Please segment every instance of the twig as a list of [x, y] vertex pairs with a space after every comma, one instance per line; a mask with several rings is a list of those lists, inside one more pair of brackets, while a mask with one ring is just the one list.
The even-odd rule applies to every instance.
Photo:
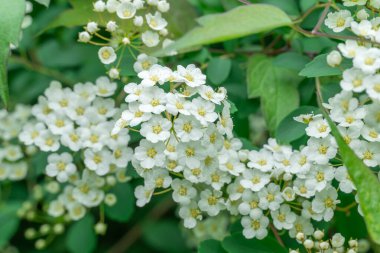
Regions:
[[326, 5], [316, 25], [311, 32], [313, 34], [314, 34], [318, 33], [320, 28], [324, 21], [327, 15], [331, 5], [331, 1], [329, 1]]
[[253, 4], [247, 0], [237, 0], [240, 2], [247, 5]]
[[74, 83], [73, 81], [67, 78], [58, 71], [50, 69], [38, 64], [36, 64], [22, 57], [14, 55], [13, 54], [10, 58], [10, 62], [16, 63], [22, 65], [27, 68], [34, 71], [46, 76], [52, 77], [56, 80], [68, 85], [72, 86]]
[[[119, 241], [108, 250], [108, 253], [122, 253], [127, 252], [128, 248], [133, 245], [133, 243], [137, 241], [142, 234], [142, 230], [141, 225], [140, 223], [136, 223]], [[174, 202], [170, 199], [167, 199], [167, 201], [163, 201], [158, 205], [145, 217], [153, 220], [156, 220], [161, 217], [165, 214], [174, 206]]]
[[282, 247], [285, 247], [285, 245], [280, 236], [278, 233], [278, 232], [272, 223], [269, 224], [271, 225], [269, 225], [271, 229], [271, 230], [273, 233], [275, 237], [279, 243]]

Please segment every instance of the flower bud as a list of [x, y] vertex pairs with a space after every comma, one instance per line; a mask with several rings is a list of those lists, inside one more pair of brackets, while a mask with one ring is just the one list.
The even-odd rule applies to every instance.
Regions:
[[96, 1], [93, 5], [95, 13], [96, 12], [103, 12], [106, 8], [106, 4], [101, 0]]
[[104, 223], [100, 222], [96, 224], [94, 228], [96, 233], [96, 234], [103, 235], [105, 234], [107, 229], [107, 225]]
[[104, 200], [105, 204], [109, 206], [113, 206], [117, 201], [117, 199], [115, 195], [110, 193], [106, 195]]
[[112, 68], [108, 71], [110, 72], [108, 73], [110, 78], [114, 79], [118, 79], [120, 78], [120, 74], [118, 69], [114, 68]]
[[115, 21], [109, 21], [106, 25], [106, 30], [110, 32], [115, 32], [118, 27], [118, 26]]
[[306, 249], [312, 249], [314, 246], [314, 242], [310, 239], [306, 239], [303, 244]]
[[330, 246], [328, 242], [320, 242], [319, 247], [321, 250], [325, 250], [329, 249], [329, 245]]
[[356, 240], [351, 239], [351, 241], [350, 239], [348, 243], [351, 248], [355, 248], [358, 247], [358, 241]]
[[342, 61], [342, 57], [340, 53], [338, 52], [340, 51], [334, 50], [328, 54], [327, 57], [327, 61], [328, 65], [332, 67], [336, 67], [340, 65]]
[[296, 238], [298, 241], [302, 241], [301, 242], [305, 240], [305, 234], [301, 232], [299, 232], [300, 233], [297, 233]]
[[333, 247], [338, 248], [343, 246], [344, 245], [345, 239], [340, 233], [335, 234], [332, 238], [331, 243]]
[[366, 11], [365, 9], [361, 9], [361, 10], [357, 12], [357, 18], [361, 20], [367, 20], [369, 16], [369, 15]]
[[58, 235], [58, 234], [62, 234], [64, 232], [65, 228], [63, 224], [55, 224], [53, 228], [53, 232]]
[[36, 235], [37, 233], [35, 229], [33, 228], [29, 228], [27, 229], [26, 229], [24, 234], [25, 238], [31, 240], [29, 239], [33, 239]]
[[316, 230], [313, 235], [316, 240], [322, 240], [324, 236], [324, 232], [320, 230]]
[[46, 246], [46, 241], [43, 239], [38, 239], [35, 243], [35, 248], [39, 250], [44, 249]]

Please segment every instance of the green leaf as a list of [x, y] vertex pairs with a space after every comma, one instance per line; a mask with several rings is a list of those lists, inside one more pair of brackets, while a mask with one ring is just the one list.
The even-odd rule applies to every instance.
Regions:
[[249, 252], [260, 253], [287, 253], [288, 251], [284, 248], [274, 239], [269, 236], [262, 240], [254, 239], [247, 239], [240, 233], [236, 233], [225, 238], [222, 243], [223, 248], [229, 253], [245, 253]]
[[144, 225], [143, 230], [143, 237], [148, 244], [157, 251], [160, 251], [170, 253], [183, 253], [188, 252], [187, 248], [186, 243], [179, 228], [180, 225], [176, 221], [172, 220], [162, 220], [155, 222], [148, 222]]
[[274, 62], [273, 62], [275, 66], [282, 67], [298, 71], [302, 70], [309, 61], [309, 58], [299, 53], [293, 52], [289, 52], [281, 54], [274, 58]]
[[62, 13], [41, 32], [51, 29], [62, 26], [68, 27], [72, 27], [86, 25], [88, 22], [93, 21], [97, 22], [100, 26], [105, 26], [108, 20], [112, 20], [112, 16], [106, 12], [101, 15], [93, 11], [93, 0], [69, 0], [70, 4], [72, 5], [72, 9], [67, 10]]
[[380, 183], [374, 174], [355, 153], [344, 140], [335, 124], [325, 111], [324, 115], [328, 121], [333, 134], [337, 142], [342, 159], [344, 164], [347, 168], [349, 175], [357, 189], [360, 205], [362, 210], [369, 234], [374, 242], [380, 245], [380, 221], [379, 217], [380, 211]]
[[43, 5], [47, 7], [49, 7], [50, 4], [50, 0], [35, 0], [36, 2]]
[[315, 114], [320, 112], [319, 108], [311, 106], [302, 106], [293, 111], [283, 119], [279, 125], [278, 125], [276, 133], [276, 139], [281, 143], [285, 143], [289, 144], [289, 143], [298, 139], [305, 135], [305, 129], [307, 126], [307, 124], [301, 123], [294, 120], [294, 117], [298, 116], [302, 114], [314, 113]]
[[232, 63], [230, 59], [218, 58], [212, 58], [209, 63], [207, 69], [207, 76], [213, 84], [218, 85], [224, 82], [228, 77], [230, 73], [231, 69]]
[[280, 27], [292, 25], [291, 19], [280, 9], [272, 5], [258, 4], [253, 4], [251, 5], [240, 6], [224, 13], [204, 16], [197, 20], [200, 25], [190, 31], [174, 43], [162, 50], [156, 52], [156, 55], [163, 55], [168, 52], [193, 48], [199, 46], [220, 42], [270, 30]]
[[69, 229], [67, 235], [66, 241], [67, 249], [72, 253], [89, 253], [94, 252], [96, 248], [97, 240], [94, 229], [94, 218], [90, 215], [86, 215], [85, 217], [78, 221], [74, 223]]
[[[197, 17], [197, 13], [194, 7], [187, 1], [169, 0], [170, 6], [170, 10], [162, 16], [167, 20], [168, 24], [167, 29], [177, 37], [181, 36], [188, 31], [193, 28], [196, 24], [195, 20]], [[178, 22], [179, 19], [182, 22]]]
[[198, 250], [198, 253], [226, 253], [226, 252], [222, 247], [221, 242], [216, 240], [210, 239], [211, 240], [206, 240], [200, 243]]
[[25, 0], [0, 0], [0, 39], [1, 37], [0, 44], [0, 94], [1, 98], [6, 106], [7, 106], [9, 98], [9, 93], [7, 79], [7, 64], [9, 55], [10, 43], [17, 46], [20, 38], [21, 23], [22, 23], [25, 13]]
[[1, 226], [0, 231], [0, 249], [7, 245], [9, 241], [15, 233], [17, 230], [19, 224], [19, 220], [17, 216], [17, 211], [20, 207], [20, 203], [18, 202], [7, 202], [5, 206], [5, 204], [1, 206], [0, 207], [0, 222]]
[[105, 208], [105, 212], [106, 216], [113, 220], [121, 222], [125, 222], [129, 220], [132, 214], [133, 214], [135, 201], [134, 199], [134, 195], [130, 185], [127, 183], [123, 183], [125, 184], [118, 184], [109, 192], [115, 194], [117, 201], [114, 206], [106, 206]]
[[311, 77], [330, 76], [341, 75], [342, 73], [341, 69], [342, 68], [346, 69], [347, 68], [349, 67], [349, 63], [347, 61], [342, 63], [342, 64], [341, 68], [339, 68], [337, 67], [335, 68], [328, 65], [326, 60], [327, 54], [322, 54], [316, 57], [304, 67], [299, 74], [299, 75], [307, 77]]
[[255, 98], [260, 97], [262, 110], [266, 120], [268, 128], [273, 135], [278, 125], [285, 116], [298, 107], [299, 103], [299, 96], [297, 86], [301, 79], [295, 71], [284, 68], [274, 66], [273, 59], [262, 55], [256, 55], [249, 60], [247, 72], [248, 98]]

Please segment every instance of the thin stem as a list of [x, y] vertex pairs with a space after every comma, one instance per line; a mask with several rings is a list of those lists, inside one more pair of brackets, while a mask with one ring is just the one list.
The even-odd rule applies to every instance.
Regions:
[[349, 211], [349, 210], [357, 205], [357, 204], [355, 201], [350, 204], [344, 207], [336, 207], [337, 212], [338, 211], [345, 212]]
[[16, 63], [22, 65], [27, 68], [31, 70], [46, 76], [51, 77], [56, 80], [68, 85], [72, 86], [74, 83], [73, 81], [67, 78], [58, 71], [51, 69], [49, 69], [43, 66], [36, 63], [32, 62], [25, 58], [19, 56], [13, 55], [10, 58], [10, 62]]
[[158, 192], [153, 193], [154, 196], [164, 194], [171, 191], [172, 189], [173, 188], [169, 188]]
[[281, 246], [285, 248], [285, 245], [280, 236], [278, 233], [278, 232], [272, 223], [269, 224], [271, 225], [269, 225], [275, 237]]
[[240, 2], [246, 5], [248, 5], [253, 4], [247, 0], [237, 0]]
[[316, 34], [318, 32], [326, 17], [330, 8], [331, 2], [330, 0], [326, 5], [316, 25], [311, 32], [312, 34]]

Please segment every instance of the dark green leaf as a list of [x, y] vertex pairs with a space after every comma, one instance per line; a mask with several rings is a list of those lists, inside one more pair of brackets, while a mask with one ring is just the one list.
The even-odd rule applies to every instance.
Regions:
[[319, 108], [311, 106], [302, 106], [293, 111], [281, 121], [277, 128], [276, 135], [276, 139], [281, 143], [285, 143], [289, 144], [289, 143], [298, 139], [305, 135], [305, 129], [308, 125], [298, 122], [294, 120], [294, 117], [298, 116], [302, 114], [315, 113], [313, 114], [319, 113]]
[[198, 249], [198, 253], [223, 253], [227, 252], [222, 248], [221, 242], [216, 240], [211, 239], [209, 240], [208, 240], [201, 242]]
[[9, 94], [7, 80], [7, 64], [9, 55], [10, 43], [17, 46], [20, 38], [20, 34], [21, 24], [23, 20], [25, 12], [25, 0], [0, 0], [0, 40], [0, 95], [5, 105], [8, 105]]
[[18, 202], [7, 202], [7, 203], [0, 206], [0, 249], [8, 244], [9, 240], [10, 240], [17, 230], [19, 224], [19, 220], [17, 216], [17, 211], [20, 207], [20, 203]]
[[247, 72], [248, 97], [253, 98], [260, 97], [262, 110], [266, 119], [268, 129], [274, 134], [277, 127], [281, 120], [299, 105], [299, 96], [297, 86], [301, 79], [296, 72], [291, 70], [274, 66], [272, 57], [271, 59], [263, 55], [256, 55], [249, 60]]
[[230, 73], [232, 63], [230, 59], [218, 58], [212, 58], [209, 63], [207, 69], [207, 76], [213, 84], [219, 85], [220, 84], [224, 82], [228, 77]]
[[134, 210], [135, 202], [134, 195], [130, 185], [127, 183], [123, 183], [125, 184], [118, 184], [109, 192], [115, 194], [117, 201], [115, 205], [111, 206], [106, 206], [105, 209], [105, 214], [110, 218], [116, 221], [123, 222], [125, 222], [129, 220]]
[[170, 253], [183, 253], [188, 252], [186, 244], [182, 236], [182, 234], [179, 228], [180, 224], [173, 220], [161, 220], [157, 222], [147, 222], [143, 229], [143, 237], [149, 245], [151, 245], [155, 250]]
[[94, 252], [95, 248], [96, 248], [97, 240], [94, 229], [94, 218], [90, 215], [86, 215], [85, 217], [78, 221], [73, 224], [68, 231], [66, 241], [67, 249], [72, 253], [89, 253]]
[[284, 248], [274, 239], [269, 236], [262, 240], [254, 239], [247, 239], [240, 233], [236, 233], [232, 235], [225, 238], [222, 243], [223, 248], [229, 253], [246, 253], [250, 252], [259, 253], [286, 253], [289, 251]]
[[251, 5], [240, 6], [222, 14], [215, 14], [204, 16], [198, 19], [199, 26], [195, 28], [174, 43], [162, 50], [156, 53], [156, 55], [162, 55], [173, 50], [181, 50], [188, 49], [202, 45], [210, 44], [224, 41], [245, 36], [270, 30], [276, 28], [291, 25], [292, 21], [282, 10], [272, 5], [258, 4], [253, 4]]

